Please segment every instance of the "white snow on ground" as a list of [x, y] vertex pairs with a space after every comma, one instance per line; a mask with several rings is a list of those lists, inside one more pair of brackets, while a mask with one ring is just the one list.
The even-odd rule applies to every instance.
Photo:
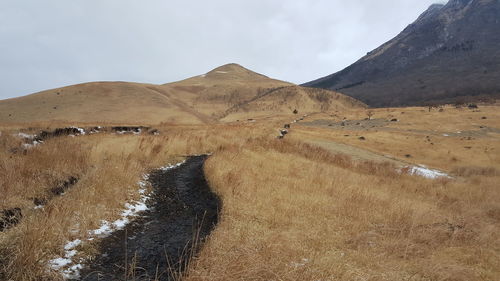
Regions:
[[25, 133], [20, 132], [16, 135], [17, 134], [13, 135], [16, 136], [27, 139], [32, 139], [36, 136], [34, 135], [27, 134]]
[[166, 166], [160, 168], [160, 170], [165, 171], [178, 167], [185, 163], [186, 162], [185, 160], [176, 164], [170, 164]]
[[109, 222], [104, 220], [101, 221], [101, 226], [97, 229], [89, 231], [89, 235], [92, 236], [100, 238], [104, 238], [108, 236], [111, 232], [111, 227]]
[[69, 127], [75, 129], [79, 131], [79, 134], [84, 135], [85, 135], [85, 130], [82, 128], [77, 127], [73, 126]]
[[135, 135], [140, 135], [142, 131], [142, 130], [140, 127], [137, 132], [135, 131], [130, 131], [126, 130], [122, 131], [118, 131], [115, 133], [122, 135], [122, 134], [126, 134], [133, 133]]
[[[113, 222], [109, 222], [105, 220], [101, 220], [101, 226], [97, 229], [88, 231], [87, 241], [91, 241], [97, 238], [105, 238], [112, 234], [114, 231], [123, 229], [131, 220], [131, 218], [139, 216], [141, 212], [148, 210], [148, 206], [146, 204], [147, 200], [151, 198], [147, 193], [147, 191], [149, 175], [145, 174], [142, 181], [138, 181], [140, 198], [138, 201], [125, 203], [124, 209], [121, 213], [121, 217]], [[47, 262], [50, 269], [57, 271], [67, 280], [80, 279], [80, 271], [83, 267], [84, 260], [80, 258], [76, 261], [73, 260], [78, 253], [77, 247], [85, 242], [79, 239], [75, 239], [75, 240], [67, 242], [64, 247], [64, 257], [57, 257]], [[165, 171], [178, 167], [186, 161], [181, 162], [173, 165], [170, 164], [164, 167], [161, 167], [160, 170]]]
[[28, 149], [32, 147], [36, 146], [43, 143], [42, 141], [32, 140], [37, 136], [35, 135], [28, 134], [21, 132], [20, 132], [16, 134], [13, 134], [13, 136], [22, 138], [26, 141], [30, 141], [30, 142], [22, 144], [22, 146], [24, 149]]
[[55, 270], [58, 270], [63, 267], [71, 263], [73, 261], [70, 259], [64, 258], [60, 258], [60, 257], [49, 261], [50, 267]]
[[447, 174], [443, 172], [438, 170], [430, 169], [423, 165], [419, 165], [420, 166], [405, 167], [409, 169], [408, 173], [412, 175], [422, 176], [423, 177], [431, 179], [434, 179], [444, 177], [449, 178], [451, 177]]
[[83, 242], [79, 239], [75, 239], [75, 240], [68, 242], [64, 247], [65, 250], [69, 250], [73, 249], [81, 244]]
[[225, 74], [229, 72], [221, 71], [215, 71], [218, 73]]
[[22, 144], [22, 146], [23, 148], [28, 149], [41, 144], [44, 142], [40, 141], [35, 141], [37, 140], [30, 142], [32, 143], [28, 143]]
[[97, 126], [97, 127], [90, 129], [89, 134], [92, 134], [99, 133], [102, 128], [101, 126]]

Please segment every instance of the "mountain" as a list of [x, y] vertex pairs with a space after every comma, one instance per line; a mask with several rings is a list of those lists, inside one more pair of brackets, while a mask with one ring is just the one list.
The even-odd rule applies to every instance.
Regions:
[[[22, 97], [0, 101], [0, 123], [53, 122], [106, 123], [135, 124], [154, 124], [163, 122], [179, 124], [200, 124], [235, 120], [263, 115], [290, 114], [295, 109], [304, 112], [365, 106], [352, 98], [331, 91], [306, 89], [290, 83], [273, 79], [249, 70], [237, 64], [229, 64], [217, 68], [205, 74], [177, 82], [160, 85], [124, 82], [96, 82], [74, 85], [45, 91]], [[285, 91], [290, 99], [282, 97]], [[266, 107], [260, 108], [264, 103]]]
[[451, 0], [446, 4], [433, 4], [417, 20], [402, 31], [398, 36], [374, 50], [344, 70], [302, 85], [339, 91], [373, 106], [390, 106], [413, 105], [440, 102], [451, 102], [479, 96], [487, 96], [500, 97], [500, 0]]

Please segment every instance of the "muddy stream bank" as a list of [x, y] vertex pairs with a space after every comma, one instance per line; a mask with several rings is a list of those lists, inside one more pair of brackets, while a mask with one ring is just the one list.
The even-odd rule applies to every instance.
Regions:
[[219, 199], [210, 189], [206, 181], [203, 170], [203, 165], [208, 156], [194, 156], [178, 167], [167, 170], [157, 170], [148, 177], [153, 189], [152, 199], [147, 203], [149, 208], [141, 217], [129, 224], [123, 229], [115, 232], [100, 243], [100, 255], [86, 266], [81, 272], [81, 280], [172, 280], [172, 273], [182, 272], [186, 266], [186, 261], [190, 254], [198, 251], [200, 243], [192, 243], [197, 237], [200, 242], [211, 232], [218, 220], [218, 214], [221, 204]]

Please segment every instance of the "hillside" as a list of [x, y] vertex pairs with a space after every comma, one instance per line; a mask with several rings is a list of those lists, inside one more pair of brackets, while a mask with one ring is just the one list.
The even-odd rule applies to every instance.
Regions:
[[360, 100], [372, 106], [390, 106], [413, 105], [437, 102], [451, 102], [481, 96], [500, 97], [500, 51], [498, 47], [500, 43], [500, 0], [450, 0], [446, 5], [440, 4], [433, 5], [396, 37], [368, 54], [352, 65], [339, 72], [305, 84], [305, 86], [336, 90]]
[[353, 109], [361, 109], [367, 106], [356, 99], [329, 90], [309, 88], [294, 85], [271, 89], [241, 104], [237, 104], [225, 111], [222, 120], [230, 121], [255, 117], [271, 116], [275, 114], [288, 114], [296, 109], [299, 113], [339, 111]]
[[[287, 82], [279, 81], [251, 71], [236, 64], [229, 64], [217, 68], [205, 74], [177, 82], [160, 85], [120, 82], [97, 82], [81, 84], [49, 90], [22, 97], [0, 101], [0, 123], [47, 122], [70, 122], [93, 123], [99, 122], [141, 124], [151, 124], [164, 122], [179, 124], [204, 124], [216, 122], [230, 114], [241, 112], [252, 117], [257, 112], [266, 111], [266, 114], [285, 113], [290, 114], [296, 108], [301, 111], [315, 111], [363, 105], [351, 99], [330, 91], [324, 91], [319, 95]], [[288, 98], [284, 94], [283, 89], [292, 90], [294, 94]]]
[[79, 122], [141, 123], [154, 122], [160, 121], [175, 122], [200, 123], [208, 118], [204, 116], [198, 116], [196, 112], [186, 106], [180, 101], [164, 93], [154, 85], [122, 82], [95, 82], [70, 86], [41, 92], [23, 97], [0, 101], [0, 122], [68, 121]]

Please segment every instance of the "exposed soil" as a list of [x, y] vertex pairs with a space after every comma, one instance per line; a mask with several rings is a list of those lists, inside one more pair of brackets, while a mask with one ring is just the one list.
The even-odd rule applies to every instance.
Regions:
[[306, 141], [311, 144], [316, 145], [333, 152], [348, 155], [354, 160], [361, 161], [388, 162], [393, 164], [398, 167], [404, 167], [412, 164], [401, 160], [393, 156], [389, 155], [384, 155], [369, 151], [361, 148], [339, 143], [332, 141], [322, 140]]
[[500, 134], [500, 129], [483, 126], [477, 126], [476, 130], [458, 131], [451, 132], [445, 131], [419, 130], [413, 129], [401, 129], [392, 127], [388, 127], [391, 123], [398, 122], [398, 119], [393, 119], [389, 120], [385, 119], [373, 119], [369, 120], [365, 119], [366, 120], [346, 120], [342, 121], [324, 120], [317, 120], [309, 122], [300, 122], [304, 126], [329, 128], [335, 130], [360, 131], [375, 130], [397, 132], [408, 132], [426, 135], [471, 138], [480, 138], [487, 137], [491, 134]]
[[111, 127], [111, 130], [115, 132], [122, 133], [134, 133], [138, 134], [142, 132], [143, 130], [146, 131], [150, 129], [149, 127], [137, 126], [114, 126], [116, 127]]
[[[33, 202], [36, 207], [41, 207], [47, 204], [49, 201], [58, 196], [64, 195], [65, 192], [72, 187], [78, 182], [78, 178], [72, 176], [67, 180], [52, 188], [43, 196], [39, 197], [32, 198]], [[20, 223], [23, 217], [23, 209], [16, 207], [17, 208], [6, 209], [0, 210], [0, 233], [15, 226]]]
[[183, 165], [176, 168], [164, 171], [160, 170], [153, 172], [149, 178], [154, 190], [153, 199], [148, 202], [149, 209], [138, 219], [123, 229], [102, 240], [100, 247], [101, 254], [81, 272], [82, 280], [173, 280], [173, 273], [183, 272], [187, 265], [188, 257], [199, 250], [200, 246], [195, 240], [201, 242], [211, 232], [218, 220], [218, 214], [221, 203], [219, 199], [210, 189], [205, 179], [203, 165], [208, 156], [197, 156], [189, 158]]
[[8, 209], [0, 210], [0, 232], [1, 232], [7, 229], [16, 225], [21, 221], [22, 217], [22, 210], [19, 208], [11, 208], [13, 209]]
[[36, 136], [35, 140], [41, 142], [42, 142], [50, 138], [62, 136], [77, 135], [84, 133], [85, 132], [81, 129], [74, 127], [68, 127], [66, 128], [58, 128], [52, 131], [42, 131]]
[[363, 131], [368, 129], [377, 128], [381, 128], [386, 126], [393, 122], [398, 122], [396, 121], [392, 121], [384, 119], [367, 119], [363, 120], [346, 120], [342, 121], [324, 120], [317, 120], [309, 122], [303, 122], [300, 124], [305, 126], [320, 127], [328, 127], [332, 129], [344, 129], [354, 131]]
[[47, 193], [42, 196], [37, 197], [33, 198], [33, 203], [37, 206], [42, 206], [46, 205], [49, 201], [58, 196], [64, 195], [65, 192], [71, 188], [77, 183], [78, 183], [79, 179], [73, 176], [72, 176], [67, 179], [67, 180], [52, 188]]

